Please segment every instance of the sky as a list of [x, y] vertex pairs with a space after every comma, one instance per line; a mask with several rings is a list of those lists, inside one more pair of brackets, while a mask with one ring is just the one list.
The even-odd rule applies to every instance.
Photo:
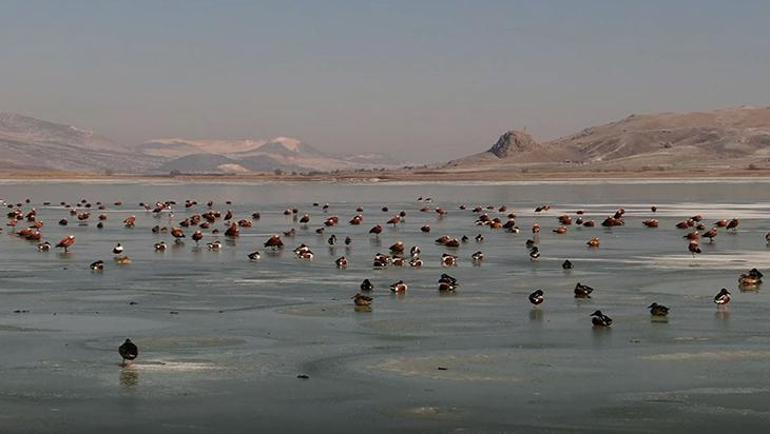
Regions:
[[0, 111], [15, 112], [94, 130], [121, 143], [132, 145], [154, 138], [243, 138], [296, 137], [323, 151], [342, 154], [381, 152], [411, 162], [437, 162], [486, 150], [505, 130], [525, 128], [539, 140], [548, 140], [635, 113], [708, 110], [745, 105], [770, 106], [770, 1], [653, 0], [511, 1], [394, 0], [220, 1], [77, 1], [3, 0], [0, 4]]

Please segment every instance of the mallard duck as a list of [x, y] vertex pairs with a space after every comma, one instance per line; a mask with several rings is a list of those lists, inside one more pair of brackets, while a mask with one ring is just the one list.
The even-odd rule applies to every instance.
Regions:
[[360, 293], [356, 293], [353, 297], [350, 298], [354, 301], [355, 306], [359, 306], [362, 307], [367, 306], [371, 306], [373, 301], [373, 298]]
[[372, 291], [374, 289], [374, 285], [368, 280], [370, 279], [364, 279], [360, 286], [361, 291], [368, 292]]
[[127, 361], [129, 362], [135, 360], [138, 356], [138, 348], [130, 339], [126, 339], [123, 344], [120, 345], [118, 349], [119, 354], [122, 358], [122, 365], [125, 366], [127, 365]]
[[592, 322], [593, 326], [598, 327], [610, 327], [613, 322], [611, 318], [603, 314], [599, 309], [590, 315], [592, 318]]
[[528, 298], [531, 303], [536, 306], [542, 304], [544, 301], [544, 292], [539, 289], [529, 294]]
[[593, 288], [587, 285], [584, 285], [579, 282], [575, 286], [574, 290], [574, 294], [575, 298], [590, 298], [590, 294], [595, 290]]
[[657, 317], [663, 317], [667, 316], [669, 312], [669, 308], [665, 306], [659, 304], [655, 302], [652, 303], [652, 304], [648, 306], [648, 310], [649, 309], [652, 316]]
[[400, 281], [393, 283], [390, 287], [391, 291], [395, 293], [404, 293], [408, 290], [408, 285], [404, 282], [402, 280], [398, 280]]
[[725, 305], [730, 303], [731, 299], [731, 294], [726, 288], [722, 288], [717, 294], [714, 298], [714, 303], [718, 305]]

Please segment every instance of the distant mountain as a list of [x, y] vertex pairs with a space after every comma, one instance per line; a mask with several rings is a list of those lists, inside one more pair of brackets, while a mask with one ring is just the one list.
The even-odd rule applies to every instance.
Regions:
[[450, 162], [444, 167], [462, 169], [502, 169], [509, 167], [540, 165], [557, 165], [564, 169], [575, 166], [633, 170], [643, 167], [683, 169], [691, 168], [724, 167], [742, 168], [751, 165], [758, 167], [770, 167], [770, 108], [742, 107], [701, 113], [671, 113], [632, 115], [618, 121], [585, 129], [577, 133], [548, 142], [538, 143], [526, 133], [521, 131], [510, 131], [504, 134], [487, 151]]
[[140, 145], [137, 149], [140, 153], [171, 159], [156, 169], [157, 172], [177, 171], [184, 173], [232, 173], [269, 172], [277, 169], [287, 172], [326, 171], [381, 167], [398, 167], [400, 163], [387, 157], [376, 154], [349, 156], [338, 156], [325, 153], [297, 139], [286, 137], [279, 137], [269, 140], [244, 139], [238, 140], [199, 140], [175, 138], [171, 139], [156, 139]]
[[277, 169], [288, 172], [326, 171], [381, 167], [398, 167], [401, 163], [388, 157], [377, 154], [338, 156], [325, 153], [297, 139], [286, 137], [279, 137], [272, 139], [213, 140], [163, 139], [152, 140], [135, 147], [127, 147], [116, 143], [92, 131], [12, 113], [0, 113], [0, 170], [10, 171], [14, 170], [57, 171], [85, 173], [99, 173], [166, 174], [174, 171], [184, 173], [240, 173], [271, 172]]
[[109, 140], [92, 132], [67, 125], [45, 121], [22, 115], [11, 113], [0, 113], [0, 167], [9, 170], [49, 170], [88, 173], [99, 173], [107, 171], [138, 173], [148, 170], [157, 164], [157, 160], [148, 156], [137, 155]]

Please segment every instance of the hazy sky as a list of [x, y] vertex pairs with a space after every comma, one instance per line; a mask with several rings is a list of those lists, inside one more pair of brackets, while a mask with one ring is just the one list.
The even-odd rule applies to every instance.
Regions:
[[321, 1], [68, 1], [2, 0], [0, 4], [0, 111], [12, 111], [89, 128], [126, 144], [159, 137], [226, 138], [294, 136], [325, 151], [341, 153], [379, 151], [413, 161], [437, 161], [481, 151], [508, 129], [525, 127], [539, 139], [554, 138], [584, 127], [641, 112], [704, 110], [741, 104], [770, 106], [770, 1], [576, 1]]

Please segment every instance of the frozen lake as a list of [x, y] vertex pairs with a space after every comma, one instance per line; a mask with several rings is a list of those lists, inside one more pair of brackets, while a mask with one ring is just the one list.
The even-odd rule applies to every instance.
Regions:
[[[0, 235], [0, 433], [89, 432], [369, 432], [398, 430], [412, 432], [710, 432], [738, 427], [757, 433], [770, 424], [770, 287], [744, 293], [737, 288], [738, 275], [754, 267], [769, 274], [770, 252], [764, 236], [770, 229], [770, 181], [711, 182], [589, 182], [469, 184], [234, 184], [22, 182], [0, 182], [0, 198], [11, 204], [30, 199], [21, 209], [37, 208], [45, 239], [55, 243], [70, 233], [78, 239], [70, 253], [40, 251], [5, 227]], [[185, 218], [205, 212], [208, 199], [222, 212], [231, 209], [238, 220], [258, 211], [262, 216], [235, 241], [207, 233], [199, 248], [188, 238], [178, 245], [168, 233], [153, 234], [151, 226], [175, 226]], [[713, 243], [701, 241], [703, 253], [693, 259], [676, 223], [700, 213], [708, 230], [717, 219], [741, 219], [736, 234], [722, 229]], [[424, 267], [372, 268], [372, 257], [397, 241], [421, 246]], [[519, 235], [476, 225], [472, 207], [492, 205], [491, 218], [516, 213]], [[81, 199], [108, 204], [105, 211], [92, 210], [88, 224], [80, 225], [59, 202], [77, 204]], [[598, 225], [593, 228], [571, 226], [565, 235], [554, 234], [558, 216], [581, 210]], [[350, 299], [365, 277], [375, 283], [373, 311], [356, 311]], [[141, 348], [135, 364], [123, 369], [116, 348], [128, 336]], [[269, 253], [261, 245], [269, 236], [292, 228], [298, 231], [281, 252]], [[532, 262], [524, 245], [535, 222], [541, 225], [541, 260]], [[461, 281], [455, 295], [440, 295], [435, 281], [446, 271]], [[137, 204], [175, 200], [174, 214], [154, 215]], [[611, 329], [593, 329], [588, 315], [598, 308], [615, 320]], [[667, 321], [652, 321], [646, 307], [654, 301], [672, 308]], [[604, 228], [598, 224], [622, 206], [626, 211], [624, 227]], [[433, 243], [442, 234], [471, 237], [456, 250]], [[120, 241], [133, 261], [130, 265], [114, 265], [111, 250]], [[711, 300], [723, 286], [733, 293], [732, 304], [719, 310]], [[578, 281], [596, 288], [590, 300], [575, 300], [572, 290]], [[303, 242], [317, 254], [312, 262], [297, 260], [291, 250]], [[289, 207], [312, 216], [307, 229], [282, 212]], [[544, 289], [546, 302], [534, 310], [526, 298], [534, 289]], [[459, 266], [444, 269], [438, 260], [445, 251], [459, 256]], [[395, 297], [387, 287], [400, 279], [410, 284], [407, 294]], [[316, 234], [325, 217], [339, 215], [340, 224]], [[394, 228], [384, 222], [403, 209], [406, 221]], [[106, 262], [104, 273], [92, 273], [88, 265], [99, 258]], [[333, 261], [343, 255], [350, 259], [350, 267], [339, 271]], [[449, 213], [441, 219], [421, 207], [442, 207]], [[358, 227], [347, 223], [363, 207], [364, 222]], [[474, 266], [469, 255], [483, 250], [487, 260]], [[209, 251], [204, 243], [222, 239], [222, 251]], [[648, 229], [640, 222], [654, 216], [661, 227]], [[164, 252], [154, 252], [153, 244], [164, 239], [170, 247]], [[127, 230], [121, 221], [134, 214], [137, 227]], [[367, 233], [377, 223], [386, 227], [378, 238]], [[585, 247], [594, 235], [602, 240], [598, 250]], [[250, 262], [247, 253], [262, 250], [262, 260]], [[100, 212], [107, 216], [103, 229], [95, 228]], [[326, 243], [331, 233], [341, 240], [334, 248]], [[571, 272], [561, 269], [565, 258], [575, 263]], [[535, 206], [551, 204], [549, 212], [534, 213]], [[196, 199], [200, 205], [185, 209], [186, 199]], [[427, 223], [433, 228], [428, 235], [419, 230]], [[353, 241], [348, 248], [340, 242], [348, 235]], [[312, 203], [329, 204], [327, 213]], [[213, 227], [225, 231], [221, 218]]]

